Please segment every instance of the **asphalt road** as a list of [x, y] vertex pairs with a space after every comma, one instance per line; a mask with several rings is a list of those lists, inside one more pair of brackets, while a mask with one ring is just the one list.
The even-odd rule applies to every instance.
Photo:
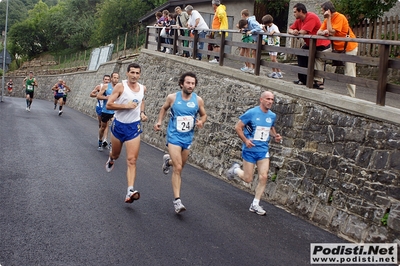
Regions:
[[108, 153], [97, 151], [97, 121], [66, 106], [63, 116], [59, 117], [51, 102], [34, 99], [31, 112], [25, 111], [25, 99], [5, 97], [0, 106], [0, 266], [19, 265], [310, 265], [310, 243], [341, 243], [345, 241], [266, 202], [262, 202], [268, 216], [259, 216], [247, 210], [254, 196], [187, 164], [183, 172], [182, 201], [188, 210], [180, 215], [175, 214], [172, 202], [173, 198], [170, 177], [163, 174], [161, 168], [163, 152], [142, 142], [138, 163], [137, 180], [135, 188], [141, 192], [141, 199], [131, 204], [124, 203], [126, 188], [125, 171], [126, 167], [124, 150], [112, 173], [107, 173], [104, 168]]

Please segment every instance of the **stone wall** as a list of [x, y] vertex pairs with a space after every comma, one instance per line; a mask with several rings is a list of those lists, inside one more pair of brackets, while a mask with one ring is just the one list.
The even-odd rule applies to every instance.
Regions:
[[[36, 94], [39, 98], [52, 100], [50, 88], [56, 81], [58, 77], [64, 78], [72, 88], [68, 102], [69, 106], [94, 117], [95, 100], [88, 97], [89, 93], [101, 80], [103, 75], [116, 71], [125, 79], [126, 65], [132, 61], [138, 62], [142, 67], [141, 81], [148, 89], [146, 99], [146, 112], [151, 120], [143, 125], [142, 140], [161, 149], [165, 148], [165, 132], [167, 121], [165, 120], [162, 132], [154, 132], [152, 128], [160, 108], [168, 94], [179, 90], [178, 78], [184, 71], [193, 71], [198, 75], [199, 83], [196, 91], [204, 100], [208, 118], [205, 128], [197, 130], [190, 158], [191, 163], [228, 182], [225, 176], [226, 169], [234, 162], [241, 162], [241, 142], [235, 133], [234, 126], [240, 114], [257, 104], [261, 92], [268, 89], [274, 92], [276, 100], [273, 111], [277, 113], [277, 131], [284, 136], [283, 144], [271, 143], [271, 161], [270, 178], [263, 198], [346, 239], [357, 242], [400, 242], [400, 135], [399, 110], [386, 107], [380, 107], [368, 102], [330, 93], [299, 89], [288, 82], [249, 75], [237, 70], [216, 66], [203, 62], [161, 54], [153, 55], [151, 51], [144, 51], [137, 58], [127, 61], [103, 64], [97, 72], [83, 72], [61, 76], [38, 76], [40, 86]], [[231, 183], [254, 193], [255, 181], [250, 185], [237, 181]], [[382, 223], [382, 218], [388, 213], [387, 224]], [[22, 77], [13, 77], [17, 82], [21, 82]], [[23, 96], [23, 91], [19, 90], [16, 96]]]

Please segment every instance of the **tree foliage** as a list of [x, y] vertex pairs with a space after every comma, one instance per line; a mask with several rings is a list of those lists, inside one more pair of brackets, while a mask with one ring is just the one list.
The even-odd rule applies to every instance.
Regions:
[[354, 26], [366, 19], [370, 19], [374, 20], [383, 16], [384, 12], [388, 11], [394, 6], [395, 6], [398, 0], [351, 0], [353, 1], [345, 0], [333, 0], [332, 2], [337, 10], [339, 12], [348, 16], [349, 22], [351, 26]]
[[138, 24], [138, 18], [145, 14], [150, 8], [147, 2], [140, 0], [105, 0], [102, 4], [98, 6], [94, 33], [92, 37], [92, 43], [108, 43], [112, 40], [115, 40], [120, 35], [133, 30]]

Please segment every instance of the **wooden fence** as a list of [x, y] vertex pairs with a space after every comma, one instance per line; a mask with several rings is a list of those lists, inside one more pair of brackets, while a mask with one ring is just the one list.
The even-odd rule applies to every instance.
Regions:
[[[399, 24], [400, 22], [399, 15], [394, 16], [396, 17], [391, 16], [374, 20], [365, 21], [352, 28], [357, 38], [373, 39], [380, 40], [391, 40], [400, 41], [400, 33]], [[379, 45], [375, 44], [370, 44], [364, 43], [359, 45], [358, 55], [363, 55], [376, 57], [379, 56]], [[400, 46], [392, 46], [390, 49], [390, 57], [396, 57], [400, 56]]]
[[[201, 51], [202, 55], [220, 56], [219, 66], [223, 66], [225, 58], [243, 62], [249, 62], [255, 65], [255, 75], [259, 75], [261, 66], [272, 68], [279, 68], [287, 72], [306, 74], [307, 78], [306, 87], [312, 88], [315, 75], [345, 84], [347, 83], [370, 88], [376, 89], [376, 104], [384, 107], [387, 92], [400, 94], [400, 85], [387, 82], [389, 71], [400, 71], [400, 59], [390, 57], [390, 51], [391, 47], [396, 47], [396, 50], [400, 45], [400, 41], [386, 40], [378, 40], [359, 38], [349, 38], [327, 37], [312, 35], [302, 35], [301, 38], [310, 38], [310, 46], [309, 50], [290, 47], [282, 47], [266, 45], [262, 45], [262, 39], [264, 34], [259, 34], [257, 43], [247, 43], [225, 40], [225, 34], [222, 34], [221, 42], [217, 43], [214, 39], [203, 38], [199, 38], [198, 32], [194, 30], [194, 37], [178, 36], [177, 30], [172, 38], [173, 44], [161, 44], [160, 27], [147, 26], [146, 31], [145, 47], [147, 50], [149, 45], [155, 45], [158, 51], [161, 51], [161, 46], [171, 48], [174, 54], [180, 51], [189, 51], [195, 60], [198, 48], [197, 47], [199, 42], [205, 42], [204, 48], [209, 44], [218, 44], [221, 48], [219, 53], [206, 50]], [[341, 74], [314, 70], [314, 63], [316, 58], [320, 58], [328, 62], [332, 60], [338, 60], [348, 62], [352, 62], [377, 68], [377, 80], [370, 77], [352, 77]], [[357, 56], [327, 52], [320, 52], [316, 50], [316, 39], [328, 39], [334, 41], [341, 41], [356, 42], [360, 45], [374, 45], [378, 47], [378, 52], [379, 58], [374, 57], [357, 55]], [[309, 59], [307, 68], [281, 63], [275, 63], [261, 57], [262, 53], [271, 51], [280, 53], [307, 56]], [[234, 52], [237, 48], [248, 48], [256, 50], [256, 58], [243, 57], [235, 54], [225, 53], [229, 45]], [[180, 44], [184, 40], [192, 42], [191, 47], [186, 47], [178, 46], [178, 39]], [[281, 37], [290, 38], [298, 38], [298, 36], [282, 33], [276, 35]], [[232, 34], [242, 34], [237, 31], [229, 30], [224, 30]]]

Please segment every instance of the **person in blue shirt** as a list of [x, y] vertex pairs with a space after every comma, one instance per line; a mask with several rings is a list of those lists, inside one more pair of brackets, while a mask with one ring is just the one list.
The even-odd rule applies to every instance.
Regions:
[[118, 83], [119, 79], [119, 74], [115, 72], [111, 74], [111, 76], [110, 83], [104, 84], [101, 88], [99, 93], [98, 93], [96, 98], [99, 100], [103, 100], [103, 104], [101, 112], [101, 125], [99, 129], [98, 151], [103, 151], [103, 144], [104, 132], [106, 131], [108, 123], [113, 117], [114, 115], [114, 110], [110, 110], [106, 108], [107, 101], [110, 95], [112, 94], [114, 86]]
[[179, 84], [181, 91], [168, 95], [165, 102], [161, 108], [156, 124], [154, 126], [154, 131], [160, 131], [162, 122], [167, 113], [170, 108], [170, 118], [167, 130], [167, 145], [169, 154], [163, 155], [163, 164], [162, 169], [165, 175], [169, 173], [169, 167], [173, 165], [172, 182], [174, 197], [174, 204], [175, 212], [179, 213], [186, 210], [180, 199], [181, 179], [181, 172], [188, 158], [194, 134], [194, 127], [203, 128], [207, 118], [203, 99], [193, 92], [197, 84], [197, 78], [195, 74], [191, 72], [182, 74], [179, 80]]
[[275, 127], [276, 114], [270, 110], [274, 102], [274, 96], [272, 92], [268, 91], [263, 91], [260, 97], [260, 105], [250, 109], [239, 117], [240, 120], [236, 123], [235, 128], [238, 135], [243, 142], [242, 147], [243, 171], [238, 163], [234, 163], [231, 168], [227, 171], [227, 176], [229, 180], [233, 180], [236, 175], [245, 182], [250, 184], [253, 180], [255, 164], [256, 166], [257, 164], [259, 180], [255, 192], [254, 200], [250, 206], [249, 211], [262, 215], [266, 214], [265, 210], [259, 204], [261, 197], [264, 192], [267, 183], [270, 159], [269, 148], [269, 141], [271, 137], [275, 139], [276, 142], [281, 142], [282, 138], [280, 134], [277, 134]]

